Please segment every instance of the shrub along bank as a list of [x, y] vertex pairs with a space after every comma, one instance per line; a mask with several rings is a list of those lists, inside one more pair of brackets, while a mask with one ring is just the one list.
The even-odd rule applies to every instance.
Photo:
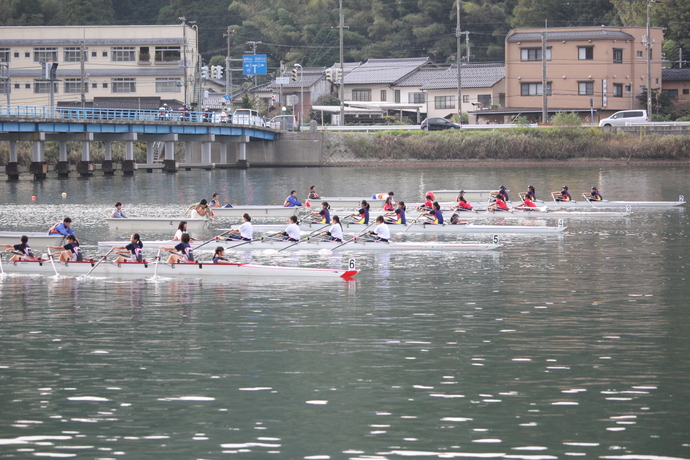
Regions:
[[557, 160], [580, 159], [653, 160], [690, 160], [690, 142], [687, 136], [677, 135], [638, 135], [626, 133], [605, 132], [597, 128], [555, 128], [521, 128], [484, 131], [470, 131], [412, 132], [388, 131], [370, 135], [351, 135], [344, 138], [343, 143], [358, 159], [401, 160], [407, 159], [422, 160]]

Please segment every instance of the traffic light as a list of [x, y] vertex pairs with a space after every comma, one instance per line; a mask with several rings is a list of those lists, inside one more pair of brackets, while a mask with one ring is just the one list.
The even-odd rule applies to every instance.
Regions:
[[342, 79], [342, 69], [336, 69], [335, 72], [335, 81], [341, 81]]
[[326, 75], [326, 80], [330, 82], [332, 82], [334, 81], [333, 76], [333, 69], [330, 69], [330, 68], [325, 71]]
[[297, 69], [295, 68], [296, 69], [292, 69], [291, 75], [291, 79], [293, 82], [297, 81]]
[[215, 66], [211, 66], [211, 77], [212, 79], [216, 79], [217, 75], [217, 66], [213, 65]]
[[208, 66], [202, 66], [201, 69], [201, 77], [205, 79], [208, 79], [209, 77], [209, 70]]
[[49, 61], [44, 63], [44, 79], [49, 80], [56, 80], [56, 73], [58, 65], [58, 63], [51, 61]]
[[224, 75], [224, 70], [223, 66], [219, 65], [217, 67], [217, 77], [215, 78], [222, 79]]

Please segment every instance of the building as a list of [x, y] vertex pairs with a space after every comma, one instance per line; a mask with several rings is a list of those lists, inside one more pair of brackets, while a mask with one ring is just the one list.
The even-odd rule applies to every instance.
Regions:
[[[558, 111], [595, 112], [602, 118], [620, 110], [642, 107], [637, 97], [647, 88], [647, 64], [645, 39], [646, 27], [606, 27], [602, 26], [537, 29], [515, 29], [507, 34], [505, 45], [506, 85], [506, 110], [493, 112], [504, 114], [506, 118], [523, 113], [531, 113], [541, 118], [543, 75], [542, 47], [543, 31], [546, 35], [546, 54], [545, 58], [548, 113], [552, 114]], [[661, 87], [662, 67], [661, 62], [662, 28], [651, 28], [652, 46], [650, 56], [652, 89]]]
[[690, 68], [681, 68], [679, 69], [663, 69], [662, 74], [662, 91], [667, 93], [675, 103], [690, 103]]
[[[480, 111], [485, 109], [489, 109], [493, 106], [503, 106], [505, 102], [505, 66], [501, 64], [468, 64], [461, 66], [462, 104], [462, 112]], [[458, 78], [457, 67], [453, 67], [446, 69], [434, 78], [428, 80], [421, 88], [428, 96], [427, 113], [428, 117], [447, 117], [457, 114], [457, 107], [455, 103], [457, 99]], [[470, 117], [469, 122], [476, 123], [476, 118]]]
[[189, 104], [195, 103], [200, 92], [195, 77], [199, 60], [196, 26], [180, 25], [118, 26], [0, 27], [0, 62], [6, 63], [9, 80], [0, 81], [0, 94], [4, 94], [11, 105], [49, 106], [51, 98], [51, 82], [45, 78], [43, 63], [51, 61], [57, 64], [56, 80], [52, 82], [54, 103], [82, 103], [82, 94], [84, 101], [107, 98], [126, 98], [130, 101], [148, 97], [157, 97], [164, 100], [177, 100]]

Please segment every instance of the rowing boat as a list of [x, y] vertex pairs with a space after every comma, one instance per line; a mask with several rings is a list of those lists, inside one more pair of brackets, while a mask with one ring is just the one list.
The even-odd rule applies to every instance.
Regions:
[[209, 219], [189, 218], [148, 217], [130, 217], [128, 218], [107, 218], [106, 220], [111, 231], [169, 231], [174, 232], [181, 221], [187, 221], [187, 231], [199, 231], [211, 225]]
[[[340, 252], [345, 251], [457, 251], [491, 251], [499, 248], [500, 244], [464, 243], [407, 242], [375, 242], [358, 239], [346, 244], [339, 242], [310, 239], [299, 243], [287, 241], [264, 239], [259, 239], [251, 242], [245, 242], [234, 240], [218, 240], [215, 244], [205, 246], [199, 249], [213, 251], [216, 246], [223, 246], [226, 251], [275, 250], [297, 251], [302, 250], [332, 250]], [[145, 248], [171, 247], [178, 243], [177, 241], [146, 241]], [[129, 243], [125, 241], [105, 241], [97, 243], [99, 247], [123, 246]], [[195, 248], [195, 244], [191, 243], [192, 248]], [[200, 242], [196, 246], [204, 243]]]
[[680, 196], [678, 201], [611, 201], [607, 200], [597, 201], [563, 201], [559, 202], [553, 201], [534, 201], [539, 206], [546, 206], [549, 208], [586, 208], [590, 207], [601, 208], [661, 208], [676, 207], [685, 205], [684, 197]]
[[[409, 233], [433, 234], [458, 233], [535, 233], [554, 234], [562, 232], [567, 227], [559, 226], [552, 227], [548, 226], [508, 225], [476, 225], [471, 223], [458, 225], [446, 224], [441, 225], [435, 224], [413, 223], [408, 225], [396, 224], [389, 224], [390, 234]], [[285, 230], [285, 225], [267, 224], [265, 225], [253, 225], [252, 229], [256, 232], [275, 232]], [[364, 224], [350, 223], [342, 224], [344, 232], [354, 233], [363, 231], [367, 226], [369, 231], [373, 231], [374, 225], [368, 226]], [[324, 227], [324, 224], [316, 224], [300, 223], [300, 232], [313, 232], [321, 228], [327, 230], [329, 226]]]
[[[482, 200], [486, 201], [492, 197], [492, 193], [496, 193], [496, 190], [463, 190], [465, 199], [469, 201], [472, 200]], [[454, 201], [459, 194], [460, 189], [455, 189], [453, 190], [430, 190], [434, 195], [435, 201]]]
[[[207, 263], [180, 263], [174, 264], [146, 262], [140, 263], [135, 262], [118, 264], [110, 262], [105, 262], [98, 265], [90, 275], [96, 277], [142, 278], [155, 276], [182, 278], [220, 277], [224, 279], [241, 278], [264, 278], [269, 277], [276, 278], [297, 277], [331, 279], [339, 278], [350, 279], [357, 274], [359, 270], [343, 270], [257, 265], [245, 263], [219, 264]], [[15, 274], [40, 274], [48, 276], [54, 276], [56, 271], [60, 276], [75, 277], [88, 274], [96, 266], [97, 261], [73, 262], [55, 262], [54, 267], [48, 261], [27, 261], [11, 262], [3, 261], [3, 267], [6, 273]]]
[[[481, 209], [476, 212], [472, 211], [451, 211], [448, 209], [441, 209], [446, 218], [455, 213], [462, 219], [480, 219], [503, 218], [555, 218], [559, 219], [572, 218], [621, 218], [633, 216], [631, 211], [603, 211], [599, 210], [583, 211], [576, 211], [556, 210], [544, 207], [540, 208], [532, 208], [533, 210], [488, 211]], [[411, 220], [419, 216], [424, 211], [408, 210], [406, 213], [407, 220]], [[385, 213], [384, 211], [370, 211], [370, 219]]]
[[37, 232], [0, 232], [0, 244], [19, 244], [21, 236], [25, 235], [29, 238], [28, 243], [31, 248], [43, 248], [49, 245], [52, 246], [58, 246], [63, 240], [64, 236], [60, 234], [56, 235], [48, 235], [47, 233]]
[[304, 207], [286, 207], [278, 205], [268, 205], [264, 206], [256, 205], [242, 205], [229, 208], [213, 208], [212, 210], [216, 217], [223, 218], [240, 218], [246, 213], [250, 215], [252, 219], [263, 218], [287, 218], [300, 212]]
[[319, 208], [322, 202], [328, 202], [331, 208], [344, 209], [359, 208], [362, 201], [362, 199], [375, 206], [380, 204], [382, 206], [385, 200], [379, 199], [372, 199], [370, 195], [367, 197], [323, 197], [313, 200], [306, 200], [312, 208]]

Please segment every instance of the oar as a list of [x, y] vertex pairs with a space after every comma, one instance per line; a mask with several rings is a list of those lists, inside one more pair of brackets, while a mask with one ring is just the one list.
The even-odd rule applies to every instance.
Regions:
[[160, 262], [160, 257], [161, 249], [159, 248], [157, 252], [156, 261], [154, 270], [154, 274], [153, 278], [156, 278], [157, 274], [158, 267]]
[[590, 205], [592, 207], [596, 209], [596, 208], [589, 199], [588, 199], [586, 194], [584, 193], [582, 193], [582, 195], [585, 199]]
[[236, 247], [241, 246], [243, 245], [252, 243], [252, 240], [248, 241], [244, 241], [240, 243], [226, 248], [228, 250], [232, 249]]
[[302, 240], [300, 240], [292, 244], [278, 250], [277, 252], [280, 252], [299, 244], [308, 240], [309, 238], [310, 237], [319, 232], [325, 228], [329, 226], [327, 225], [324, 226], [312, 232], [306, 237]]
[[197, 250], [201, 247], [213, 241], [215, 241], [221, 237], [231, 232], [228, 230], [216, 236], [201, 244], [195, 248], [193, 249]]
[[98, 266], [102, 261], [106, 260], [107, 256], [114, 250], [113, 246], [105, 255], [101, 257], [101, 258], [87, 274], [83, 275], [82, 275], [77, 279], [83, 280], [87, 278]]
[[55, 276], [59, 278], [59, 274], [56, 269], [52, 255], [50, 251], [50, 248], [47, 248], [48, 256], [51, 262], [51, 264], [55, 272]]
[[4, 271], [2, 260], [2, 255], [0, 255], [0, 276], [5, 277], [3, 276], [7, 276], [6, 275]]
[[362, 232], [346, 242], [343, 243], [331, 249], [332, 252], [340, 247], [345, 245], [351, 242], [356, 240], [359, 236], [363, 235], [370, 226], [374, 224], [373, 223], [368, 225], [367, 226]]
[[424, 215], [425, 214], [421, 214], [415, 219], [414, 219], [412, 223], [408, 225], [406, 229], [403, 231], [401, 235], [403, 235], [416, 223], [418, 219]]

